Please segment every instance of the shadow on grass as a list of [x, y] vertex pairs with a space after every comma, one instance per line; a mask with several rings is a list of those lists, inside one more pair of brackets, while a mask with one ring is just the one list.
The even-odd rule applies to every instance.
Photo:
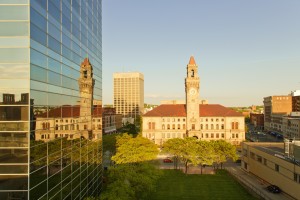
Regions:
[[163, 175], [158, 181], [157, 187], [155, 192], [153, 192], [149, 199], [154, 200], [163, 200], [168, 199], [175, 200], [190, 199], [188, 200], [209, 199], [239, 199], [248, 200], [257, 199], [250, 194], [224, 170], [217, 170], [215, 175], [206, 174], [202, 175], [196, 174], [185, 174], [178, 170], [163, 170]]

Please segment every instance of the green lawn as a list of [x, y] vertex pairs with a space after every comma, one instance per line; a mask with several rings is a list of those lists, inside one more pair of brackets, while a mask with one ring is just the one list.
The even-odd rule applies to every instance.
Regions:
[[214, 200], [218, 199], [227, 200], [232, 200], [236, 199], [241, 200], [248, 200], [257, 199], [252, 196], [237, 182], [229, 175], [223, 170], [214, 175], [208, 175], [204, 174], [202, 175], [194, 174], [190, 175], [186, 175], [180, 171], [172, 170], [163, 170], [163, 175], [158, 182], [156, 190], [149, 198], [149, 200], [182, 200], [186, 199], [191, 200], [205, 200], [209, 199]]

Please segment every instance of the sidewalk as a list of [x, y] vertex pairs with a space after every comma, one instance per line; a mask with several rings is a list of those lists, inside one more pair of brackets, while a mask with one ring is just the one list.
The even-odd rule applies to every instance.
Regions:
[[229, 173], [233, 175], [239, 181], [243, 184], [247, 186], [247, 187], [259, 196], [267, 200], [293, 200], [295, 199], [291, 197], [283, 192], [276, 194], [270, 192], [266, 189], [269, 184], [262, 180], [257, 177], [256, 176], [241, 169], [240, 166], [236, 166], [232, 165], [233, 166], [228, 166], [224, 169], [227, 169]]

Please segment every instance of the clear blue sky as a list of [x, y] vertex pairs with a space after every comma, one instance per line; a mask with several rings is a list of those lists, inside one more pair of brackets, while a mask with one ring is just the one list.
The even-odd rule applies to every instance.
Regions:
[[194, 55], [197, 64], [200, 78], [200, 98], [207, 99], [209, 103], [215, 103], [227, 106], [246, 106], [263, 104], [263, 97], [274, 95], [288, 94], [293, 90], [300, 89], [300, 0], [175, 0], [103, 0], [103, 104], [112, 104], [113, 94], [113, 73], [136, 71], [143, 73], [145, 78], [145, 103], [159, 104], [161, 99], [185, 99], [184, 82], [189, 56]]

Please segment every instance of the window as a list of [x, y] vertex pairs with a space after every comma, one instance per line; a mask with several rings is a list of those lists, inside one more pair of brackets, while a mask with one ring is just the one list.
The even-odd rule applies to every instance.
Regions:
[[177, 129], [180, 129], [180, 124], [176, 125], [178, 126]]
[[217, 118], [216, 121], [217, 122], [220, 120]]
[[258, 162], [262, 163], [262, 157], [258, 155], [256, 157]]
[[223, 134], [222, 132], [221, 137], [224, 138], [224, 133]]
[[206, 122], [208, 122], [208, 119], [206, 117]]
[[178, 118], [178, 122], [180, 122], [180, 118]]
[[155, 129], [155, 122], [152, 122], [152, 127], [151, 127], [154, 131]]
[[206, 138], [210, 137], [209, 136], [208, 133], [205, 134]]
[[172, 128], [174, 131], [175, 127], [175, 124], [172, 124]]
[[215, 129], [214, 128], [214, 125], [212, 123], [211, 125], [211, 130]]
[[224, 124], [222, 124], [221, 127], [221, 129], [224, 129]]
[[58, 125], [56, 125], [55, 128], [55, 130], [58, 130]]
[[87, 130], [87, 125], [84, 125], [84, 130]]
[[239, 138], [238, 135], [239, 134], [236, 134], [236, 138]]
[[279, 172], [279, 165], [277, 164], [275, 164], [275, 171]]
[[203, 124], [201, 124], [200, 127], [201, 130], [203, 130]]
[[235, 122], [235, 129], [239, 129], [239, 123], [237, 122]]
[[151, 130], [151, 122], [148, 122], [148, 129]]
[[170, 138], [170, 133], [167, 133], [167, 138]]
[[208, 124], [206, 124], [205, 129], [208, 130]]
[[235, 138], [235, 134], [232, 134], [232, 138]]
[[185, 118], [184, 117], [183, 122], [185, 122]]
[[192, 124], [192, 130], [195, 130], [195, 124]]
[[217, 130], [219, 130], [219, 124], [217, 124], [216, 127]]
[[211, 134], [211, 138], [214, 138], [214, 134], [212, 132]]
[[219, 133], [217, 133], [216, 136], [216, 138], [219, 138]]
[[186, 128], [184, 123], [183, 126], [184, 131]]
[[167, 128], [169, 131], [170, 127], [170, 124], [167, 124]]
[[213, 120], [215, 119], [211, 118], [211, 122], [215, 121]]
[[162, 138], [165, 138], [165, 133], [162, 133]]
[[165, 129], [165, 125], [163, 123], [162, 128], [163, 131]]

